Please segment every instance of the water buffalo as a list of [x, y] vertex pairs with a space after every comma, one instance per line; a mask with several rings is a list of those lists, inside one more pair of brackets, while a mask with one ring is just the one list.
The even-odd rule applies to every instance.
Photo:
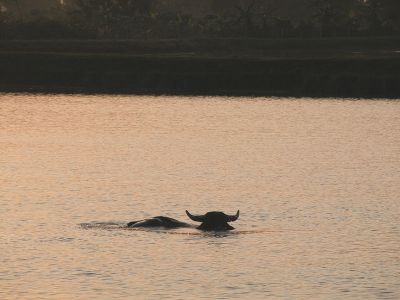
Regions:
[[130, 222], [126, 225], [131, 228], [156, 227], [173, 228], [190, 227], [194, 227], [201, 230], [206, 231], [219, 231], [232, 230], [235, 228], [227, 223], [235, 221], [239, 218], [239, 209], [235, 215], [228, 215], [222, 212], [208, 212], [203, 215], [193, 215], [186, 210], [187, 215], [191, 220], [202, 223], [198, 226], [197, 226], [182, 222], [172, 218], [161, 216], [159, 216], [143, 220]]

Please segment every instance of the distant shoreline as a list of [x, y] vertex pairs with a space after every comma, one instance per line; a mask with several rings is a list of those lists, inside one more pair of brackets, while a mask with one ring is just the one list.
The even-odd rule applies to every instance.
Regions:
[[139, 41], [37, 41], [0, 41], [0, 91], [5, 92], [101, 93], [118, 94], [165, 94], [188, 95], [268, 96], [319, 97], [384, 98], [400, 98], [400, 54], [394, 49], [400, 49], [400, 39], [316, 40], [307, 41], [301, 40], [285, 41], [265, 40], [217, 40]]

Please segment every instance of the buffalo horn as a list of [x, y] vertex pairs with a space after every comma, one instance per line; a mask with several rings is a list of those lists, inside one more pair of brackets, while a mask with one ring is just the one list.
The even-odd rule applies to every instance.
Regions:
[[237, 215], [228, 215], [228, 222], [232, 222], [237, 220], [239, 217], [239, 209], [236, 214]]
[[194, 221], [201, 222], [205, 221], [204, 220], [204, 215], [194, 215], [190, 214], [186, 209], [186, 213], [189, 218]]

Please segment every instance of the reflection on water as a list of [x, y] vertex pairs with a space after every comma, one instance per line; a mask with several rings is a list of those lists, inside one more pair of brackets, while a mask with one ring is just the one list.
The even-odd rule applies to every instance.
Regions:
[[[197, 235], [217, 237], [226, 237], [231, 235], [240, 234], [256, 234], [265, 233], [282, 232], [284, 231], [265, 229], [258, 229], [242, 231], [238, 230], [232, 231], [203, 231], [192, 228], [184, 228], [166, 229], [161, 227], [143, 228], [131, 228], [127, 227], [125, 223], [105, 222], [93, 222], [89, 223], [83, 223], [78, 225], [83, 229], [102, 230], [117, 230], [140, 231], [144, 231], [164, 234]], [[308, 231], [306, 230], [293, 230], [296, 231]]]
[[[167, 299], [232, 299], [301, 298], [400, 299], [400, 204], [400, 101], [283, 99], [200, 97], [25, 95], [0, 94], [0, 229], [2, 240], [0, 262], [0, 299], [151, 299], [159, 297]], [[196, 229], [156, 230], [138, 230], [124, 227], [127, 222], [163, 214], [186, 222], [185, 209], [198, 213], [217, 210], [232, 213], [239, 209], [242, 216], [233, 224], [236, 230], [224, 233], [202, 232]]]

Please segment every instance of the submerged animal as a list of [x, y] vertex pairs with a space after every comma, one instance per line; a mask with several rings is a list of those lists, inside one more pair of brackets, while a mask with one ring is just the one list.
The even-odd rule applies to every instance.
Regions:
[[182, 222], [175, 219], [163, 216], [158, 216], [151, 218], [143, 220], [129, 222], [127, 226], [131, 228], [152, 227], [176, 228], [187, 227], [194, 227], [200, 230], [209, 231], [219, 231], [232, 230], [235, 228], [227, 223], [235, 221], [239, 218], [239, 209], [235, 215], [228, 215], [222, 212], [215, 211], [207, 213], [203, 215], [193, 215], [186, 210], [187, 216], [192, 220], [198, 222], [202, 223], [198, 226], [197, 226]]

